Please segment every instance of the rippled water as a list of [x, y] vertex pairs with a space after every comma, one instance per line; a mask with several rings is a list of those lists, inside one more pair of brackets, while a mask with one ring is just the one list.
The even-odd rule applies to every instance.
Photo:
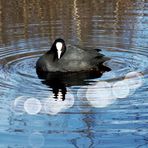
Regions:
[[[95, 0], [90, 1], [86, 0], [73, 0], [69, 1], [63, 0], [30, 1], [22, 0], [0, 1], [0, 111], [1, 115], [0, 130], [0, 147], [12, 147], [16, 148], [33, 147], [102, 147], [100, 148], [115, 147], [144, 148], [148, 147], [148, 88], [148, 19], [148, 0], [112, 0], [108, 1], [102, 0], [99, 1]], [[112, 70], [103, 73], [101, 77], [93, 79], [85, 79], [84, 83], [66, 86], [64, 83], [54, 93], [54, 89], [43, 80], [38, 78], [35, 68], [36, 61], [45, 51], [49, 50], [52, 43], [57, 37], [61, 37], [65, 39], [66, 43], [92, 49], [97, 48], [102, 49], [102, 53], [112, 59], [104, 63]], [[65, 100], [60, 99], [65, 91]], [[68, 81], [77, 81], [74, 79]]]

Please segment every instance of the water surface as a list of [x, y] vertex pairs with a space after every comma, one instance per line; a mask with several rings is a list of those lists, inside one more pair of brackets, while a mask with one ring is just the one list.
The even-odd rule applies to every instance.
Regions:
[[[86, 0], [73, 0], [69, 1], [63, 0], [52, 0], [35, 1], [19, 0], [7, 1], [1, 0], [0, 3], [0, 111], [1, 115], [0, 130], [0, 147], [22, 148], [31, 147], [69, 147], [92, 148], [96, 147], [105, 148], [111, 147], [136, 148], [144, 148], [148, 147], [148, 92], [148, 50], [148, 0], [110, 0], [109, 2], [104, 0], [94, 0], [90, 1]], [[88, 49], [102, 49], [102, 53], [112, 59], [104, 63], [104, 64], [112, 69], [111, 71], [102, 73], [99, 78], [91, 79], [85, 79], [84, 83], [66, 86], [62, 84], [57, 93], [56, 98], [53, 92], [53, 88], [49, 86], [43, 80], [39, 79], [35, 69], [36, 60], [45, 52], [49, 49], [53, 42], [58, 37], [62, 38], [69, 44], [82, 47]], [[62, 101], [62, 90], [66, 87], [65, 101]]]

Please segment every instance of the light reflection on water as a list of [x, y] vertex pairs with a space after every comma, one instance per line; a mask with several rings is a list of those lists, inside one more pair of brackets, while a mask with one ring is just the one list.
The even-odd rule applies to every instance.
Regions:
[[[15, 0], [11, 1], [0, 1], [0, 105], [1, 120], [0, 125], [0, 147], [50, 147], [131, 147], [147, 147], [148, 143], [148, 131], [147, 127], [148, 119], [147, 104], [148, 106], [147, 95], [147, 73], [148, 68], [147, 51], [148, 44], [147, 40], [148, 36], [148, 29], [147, 25], [148, 19], [148, 5], [147, 1], [139, 0], [134, 1], [130, 0], [112, 0], [108, 2], [104, 0], [99, 1], [95, 0], [90, 1], [84, 0], [73, 0], [69, 1], [63, 0], [30, 1], [24, 0]], [[52, 43], [57, 37], [61, 37], [65, 39], [66, 43], [92, 49], [99, 48], [103, 50], [101, 52], [112, 59], [104, 64], [113, 70], [101, 74], [99, 78], [85, 80], [85, 82], [79, 81], [84, 79], [71, 80], [69, 74], [67, 79], [66, 84], [73, 84], [63, 88], [67, 85], [63, 84], [57, 89], [51, 87], [45, 82], [38, 78], [35, 68], [36, 59], [48, 50]], [[63, 102], [61, 95], [62, 91], [66, 93]], [[76, 78], [77, 75], [71, 77]]]

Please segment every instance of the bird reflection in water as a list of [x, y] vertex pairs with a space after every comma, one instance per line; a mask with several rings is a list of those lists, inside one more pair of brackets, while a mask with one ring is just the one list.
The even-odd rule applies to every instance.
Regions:
[[52, 91], [54, 95], [54, 99], [56, 100], [61, 99], [64, 101], [66, 97], [67, 91], [67, 87], [74, 86], [81, 86], [88, 85], [88, 84], [87, 80], [92, 79], [98, 78], [102, 76], [103, 73], [111, 70], [110, 68], [103, 65], [103, 63], [98, 66], [100, 67], [99, 71], [90, 71], [72, 72], [48, 72], [36, 71], [38, 76], [42, 81], [42, 83], [46, 85], [50, 88], [52, 88]]

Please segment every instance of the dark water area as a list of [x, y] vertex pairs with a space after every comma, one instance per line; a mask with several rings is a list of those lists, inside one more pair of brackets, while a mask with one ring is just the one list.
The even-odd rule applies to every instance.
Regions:
[[[50, 148], [60, 147], [77, 148], [146, 148], [148, 147], [148, 0], [99, 0], [41, 0], [43, 1], [35, 0], [0, 0], [0, 115], [0, 148]], [[101, 53], [110, 58], [110, 60], [105, 62], [104, 66], [109, 67], [112, 71], [107, 71], [103, 69], [98, 77], [86, 77], [75, 75], [60, 75], [65, 82], [60, 84], [60, 80], [53, 77], [54, 85], [51, 86], [51, 75], [50, 82], [38, 77], [35, 67], [37, 59], [50, 48], [55, 39], [60, 37], [63, 38], [67, 44], [85, 49], [102, 49]]]

